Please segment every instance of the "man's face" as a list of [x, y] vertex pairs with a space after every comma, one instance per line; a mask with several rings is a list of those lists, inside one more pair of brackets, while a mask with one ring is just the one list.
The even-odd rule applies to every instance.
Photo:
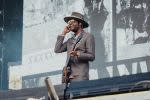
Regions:
[[68, 23], [69, 29], [74, 32], [77, 32], [79, 28], [79, 22], [73, 19], [71, 20], [69, 20]]

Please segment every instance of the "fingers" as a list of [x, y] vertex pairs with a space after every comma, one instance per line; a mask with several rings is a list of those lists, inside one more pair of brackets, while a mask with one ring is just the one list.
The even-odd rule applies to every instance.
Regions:
[[78, 56], [77, 51], [72, 51], [68, 54], [70, 54], [70, 56]]
[[68, 26], [66, 26], [64, 30], [65, 30], [66, 33], [69, 33], [70, 31], [70, 27]]
[[70, 56], [74, 56], [74, 51], [72, 51], [68, 54], [70, 54]]
[[69, 25], [67, 26], [66, 26], [68, 30], [71, 30], [71, 26]]

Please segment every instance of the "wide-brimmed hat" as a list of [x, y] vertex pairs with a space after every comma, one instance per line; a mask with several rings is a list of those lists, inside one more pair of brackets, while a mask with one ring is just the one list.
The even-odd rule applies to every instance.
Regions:
[[74, 19], [82, 23], [83, 24], [83, 28], [85, 28], [89, 26], [89, 24], [84, 20], [84, 16], [80, 13], [76, 12], [72, 12], [71, 16], [68, 16], [64, 18], [64, 21], [67, 23], [69, 20]]

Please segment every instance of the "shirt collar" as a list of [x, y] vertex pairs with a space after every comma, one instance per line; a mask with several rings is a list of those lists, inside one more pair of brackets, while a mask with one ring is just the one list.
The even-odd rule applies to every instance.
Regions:
[[73, 34], [73, 39], [77, 40], [78, 37], [82, 35], [80, 34], [84, 34], [83, 33], [82, 31], [81, 33], [77, 35]]

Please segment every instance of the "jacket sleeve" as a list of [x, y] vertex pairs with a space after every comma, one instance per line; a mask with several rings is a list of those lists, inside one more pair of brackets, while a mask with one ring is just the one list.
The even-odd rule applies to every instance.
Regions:
[[78, 56], [78, 60], [80, 60], [93, 61], [95, 58], [95, 40], [93, 35], [91, 34], [90, 33], [86, 40], [86, 51], [84, 52], [80, 52], [80, 55]]
[[64, 39], [64, 36], [59, 35], [57, 38], [57, 40], [55, 46], [55, 50], [54, 48], [55, 53], [59, 53], [67, 51], [67, 41], [63, 43]]

